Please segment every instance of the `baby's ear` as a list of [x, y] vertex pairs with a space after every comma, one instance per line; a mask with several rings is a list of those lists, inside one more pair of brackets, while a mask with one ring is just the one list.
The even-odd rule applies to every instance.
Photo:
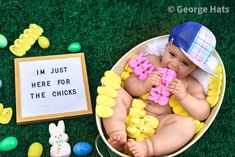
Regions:
[[58, 123], [58, 127], [57, 127], [60, 131], [65, 132], [65, 125], [63, 120], [60, 120]]
[[56, 130], [57, 127], [56, 126], [54, 123], [51, 123], [49, 126], [49, 131], [50, 135], [54, 134]]

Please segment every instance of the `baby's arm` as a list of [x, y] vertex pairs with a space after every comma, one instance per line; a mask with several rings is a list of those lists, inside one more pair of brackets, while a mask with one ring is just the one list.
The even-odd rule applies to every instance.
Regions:
[[205, 120], [209, 115], [210, 111], [210, 107], [206, 100], [205, 101], [205, 96], [203, 90], [203, 89], [199, 82], [192, 78], [190, 78], [187, 84], [178, 79], [176, 79], [171, 82], [168, 87], [171, 92], [173, 93], [187, 113], [193, 117], [199, 120]]
[[[125, 83], [124, 88], [133, 96], [140, 96], [148, 92], [152, 89], [153, 86], [159, 86], [160, 84], [160, 73], [159, 73], [155, 71], [146, 78], [146, 80], [142, 80], [138, 79], [135, 75], [132, 74], [129, 78], [125, 80]], [[147, 58], [149, 59], [150, 63], [154, 65], [154, 67], [159, 67], [160, 65], [160, 57], [153, 55], [148, 55]]]
[[136, 77], [136, 76], [132, 74], [129, 78], [125, 80], [125, 84], [124, 87], [128, 92], [129, 93], [133, 96], [140, 96], [144, 94], [145, 94], [151, 90], [153, 86], [159, 86], [160, 84], [160, 73], [159, 73], [155, 71], [146, 78], [146, 80], [141, 80]]

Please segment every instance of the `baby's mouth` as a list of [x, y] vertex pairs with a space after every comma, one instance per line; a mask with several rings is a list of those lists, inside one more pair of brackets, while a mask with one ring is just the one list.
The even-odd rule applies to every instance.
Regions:
[[174, 68], [170, 67], [172, 68], [168, 67], [167, 68], [175, 71], [176, 73], [177, 74], [178, 74], [178, 70], [175, 68]]

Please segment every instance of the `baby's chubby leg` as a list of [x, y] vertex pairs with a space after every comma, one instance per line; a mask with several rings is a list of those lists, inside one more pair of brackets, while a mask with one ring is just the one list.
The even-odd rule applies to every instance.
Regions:
[[158, 117], [160, 121], [160, 123], [155, 135], [150, 138], [145, 140], [141, 142], [138, 142], [134, 141], [128, 142], [128, 147], [131, 152], [135, 157], [156, 156], [167, 154], [171, 153], [177, 150], [187, 143], [194, 135], [195, 128], [194, 124], [192, 120], [186, 117], [184, 117], [172, 114], [167, 114], [169, 115], [163, 115]]
[[126, 119], [128, 111], [130, 108], [132, 100], [132, 97], [122, 88], [118, 90], [118, 95], [115, 99], [116, 103], [113, 109], [113, 113], [114, 112], [112, 116], [108, 118], [103, 118], [102, 121], [106, 132], [109, 137], [109, 138], [108, 142], [116, 149], [122, 152], [127, 141], [126, 125], [125, 124]]

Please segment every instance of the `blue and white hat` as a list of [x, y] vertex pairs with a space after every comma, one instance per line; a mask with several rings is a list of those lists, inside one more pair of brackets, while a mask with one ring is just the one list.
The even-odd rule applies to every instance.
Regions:
[[196, 22], [187, 22], [174, 27], [170, 34], [169, 38], [169, 42], [180, 48], [183, 53], [195, 64], [200, 68], [210, 74], [215, 76], [213, 70], [209, 68], [209, 67], [206, 63], [208, 60], [212, 55], [215, 50], [216, 43], [216, 39], [212, 32], [207, 28], [201, 24], [200, 24]]

